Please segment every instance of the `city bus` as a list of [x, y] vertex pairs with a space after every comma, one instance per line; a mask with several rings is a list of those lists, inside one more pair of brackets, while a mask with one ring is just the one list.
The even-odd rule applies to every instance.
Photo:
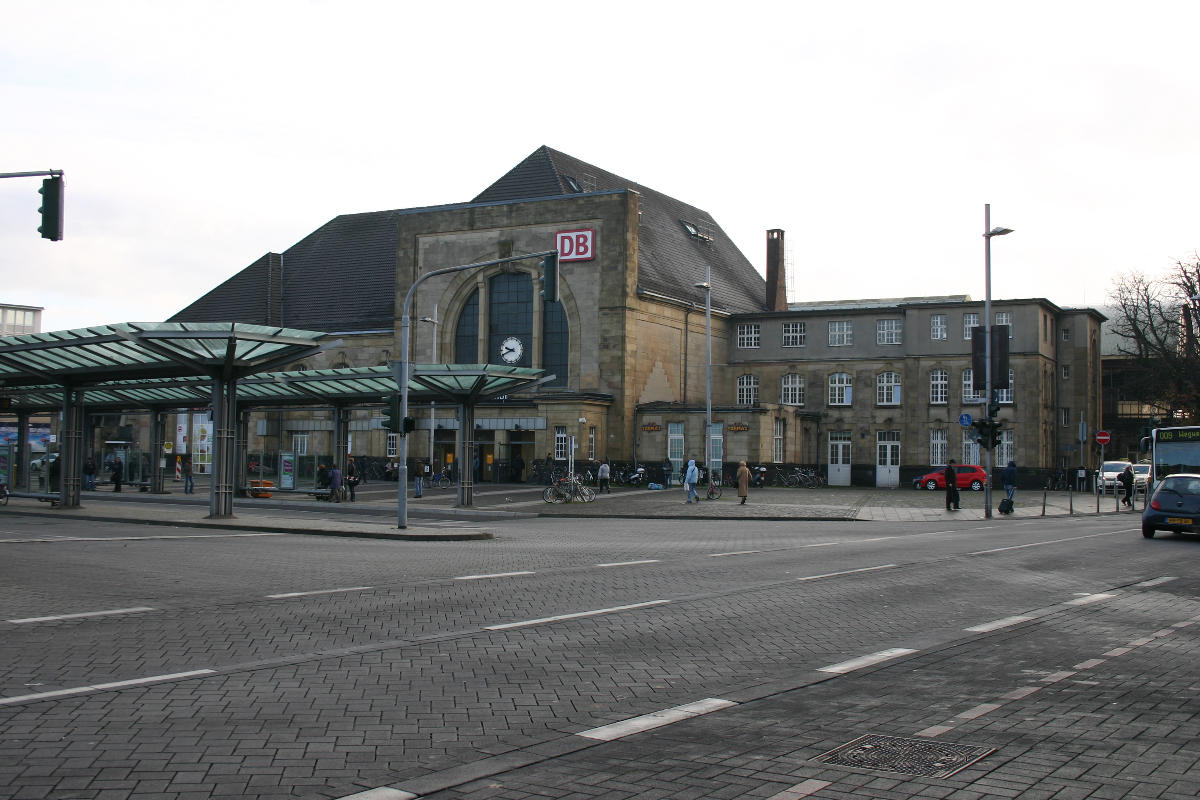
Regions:
[[1164, 477], [1177, 473], [1200, 473], [1200, 426], [1188, 426], [1184, 427], [1170, 427], [1153, 429], [1150, 436], [1141, 440], [1141, 451], [1150, 455], [1151, 471], [1148, 477], [1147, 493], [1151, 493], [1153, 484]]

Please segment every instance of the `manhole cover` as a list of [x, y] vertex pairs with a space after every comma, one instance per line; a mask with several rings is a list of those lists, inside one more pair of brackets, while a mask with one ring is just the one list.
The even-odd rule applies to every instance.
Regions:
[[954, 744], [879, 735], [865, 735], [813, 759], [822, 763], [932, 777], [949, 777], [993, 752], [994, 748]]

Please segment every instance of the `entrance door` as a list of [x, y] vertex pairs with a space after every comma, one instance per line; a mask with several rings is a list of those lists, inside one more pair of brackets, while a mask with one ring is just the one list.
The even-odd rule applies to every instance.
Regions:
[[900, 431], [878, 431], [877, 436], [876, 479], [877, 488], [897, 488], [899, 484], [900, 442]]
[[851, 433], [847, 431], [830, 431], [829, 436], [828, 483], [832, 486], [850, 486], [851, 458]]

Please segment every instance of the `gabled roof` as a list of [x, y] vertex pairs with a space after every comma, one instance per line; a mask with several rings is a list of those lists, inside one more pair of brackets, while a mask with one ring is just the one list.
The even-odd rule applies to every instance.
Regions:
[[674, 298], [704, 303], [704, 292], [693, 285], [706, 279], [706, 264], [712, 264], [713, 307], [733, 312], [750, 312], [763, 310], [765, 303], [765, 281], [707, 212], [543, 145], [476, 197], [473, 202], [510, 202], [526, 199], [631, 189], [641, 196], [640, 205], [638, 285], [641, 290], [667, 295]]

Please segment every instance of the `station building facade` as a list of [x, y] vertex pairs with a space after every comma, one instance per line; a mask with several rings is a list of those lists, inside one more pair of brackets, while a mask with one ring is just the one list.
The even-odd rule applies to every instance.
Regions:
[[[344, 344], [291, 369], [321, 369], [383, 364], [398, 357], [403, 301], [417, 278], [437, 269], [560, 249], [560, 300], [551, 304], [540, 295], [539, 259], [518, 260], [422, 280], [409, 307], [411, 360], [420, 363], [493, 363], [542, 369], [554, 377], [536, 389], [485, 403], [475, 408], [474, 440], [482, 480], [512, 478], [512, 465], [548, 458], [564, 461], [573, 443], [575, 459], [681, 466], [691, 457], [702, 462], [710, 361], [714, 461], [818, 465], [836, 482], [891, 485], [947, 458], [978, 462], [977, 451], [957, 423], [961, 413], [979, 411], [981, 399], [964, 394], [964, 371], [970, 368], [969, 322], [981, 318], [983, 304], [964, 297], [787, 304], [782, 231], [766, 231], [767, 275], [763, 278], [707, 212], [543, 146], [467, 203], [339, 216], [282, 253], [269, 253], [170, 318], [174, 321], [235, 321], [335, 332]], [[1065, 421], [1081, 411], [1092, 426], [1098, 413], [1099, 359], [1093, 348], [1102, 317], [1094, 311], [1062, 309], [1043, 299], [993, 302], [994, 313], [1013, 324], [1014, 389], [1001, 414], [1011, 431], [1004, 451], [1026, 467], [1050, 469], [1069, 456]], [[314, 408], [264, 414], [248, 426], [250, 452], [332, 453], [332, 413], [350, 414], [351, 453], [384, 460], [395, 453], [395, 436], [380, 427], [382, 406], [341, 410]], [[454, 460], [460, 432], [455, 408], [439, 405], [409, 411], [418, 423], [408, 453], [438, 465]]]

